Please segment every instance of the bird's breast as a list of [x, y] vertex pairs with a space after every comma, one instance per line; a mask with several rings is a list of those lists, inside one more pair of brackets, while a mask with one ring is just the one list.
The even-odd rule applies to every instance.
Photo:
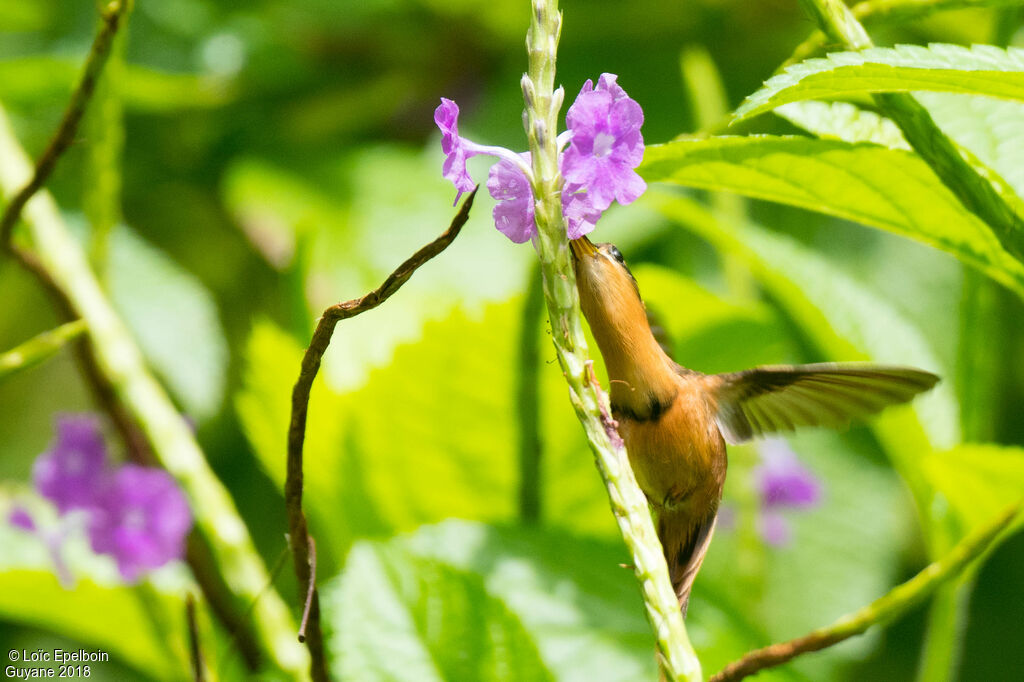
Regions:
[[653, 505], [664, 507], [691, 507], [697, 512], [717, 506], [725, 478], [726, 462], [725, 444], [715, 421], [712, 407], [697, 381], [680, 380], [675, 396], [661, 400], [660, 411], [649, 412], [639, 417], [631, 410], [617, 410], [614, 416], [619, 422], [619, 431], [624, 440], [637, 481]]

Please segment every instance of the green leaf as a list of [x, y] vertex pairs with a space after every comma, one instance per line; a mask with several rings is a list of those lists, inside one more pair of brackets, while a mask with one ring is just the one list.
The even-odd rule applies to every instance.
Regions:
[[1011, 99], [1024, 99], [1024, 49], [976, 45], [970, 48], [955, 45], [934, 43], [928, 46], [898, 45], [893, 48], [872, 48], [861, 51], [832, 53], [823, 58], [811, 59], [789, 67], [782, 73], [768, 80], [762, 88], [750, 96], [736, 111], [734, 121], [742, 120], [789, 102], [809, 99], [840, 98], [867, 92], [939, 91], [983, 95]]
[[978, 159], [997, 172], [1018, 194], [1024, 198], [1024, 104], [987, 97], [926, 92], [917, 94], [916, 98], [927, 108], [933, 119], [946, 134], [976, 155]]
[[836, 139], [851, 143], [869, 142], [896, 149], [911, 150], [902, 133], [893, 121], [874, 112], [865, 110], [847, 102], [830, 102], [804, 101], [785, 104], [775, 109], [773, 113], [822, 139]]
[[324, 607], [336, 632], [330, 643], [342, 680], [548, 680], [552, 677], [541, 661], [536, 648], [519, 621], [500, 600], [488, 594], [481, 577], [461, 571], [441, 562], [416, 558], [396, 547], [362, 543], [352, 549], [342, 578], [324, 591]]
[[[354, 547], [342, 577], [324, 590], [325, 612], [337, 633], [330, 640], [335, 659], [340, 661], [342, 678], [374, 680], [395, 679], [490, 679], [631, 680], [655, 678], [654, 644], [631, 573], [618, 565], [627, 558], [621, 543], [583, 539], [560, 531], [489, 526], [450, 520], [383, 545], [362, 543]], [[738, 613], [706, 602], [690, 613], [705, 635], [703, 650], [723, 661], [762, 640], [764, 633]], [[452, 596], [443, 600], [436, 599], [439, 590], [447, 590]]]
[[1024, 265], [1008, 254], [988, 227], [969, 211], [947, 190], [924, 162], [910, 152], [873, 145], [785, 136], [751, 136], [679, 141], [648, 147], [640, 170], [645, 179], [711, 190], [723, 190], [816, 211], [873, 226], [920, 241], [950, 253], [1024, 296]]
[[[52, 572], [36, 570], [14, 569], [0, 572], [0, 615], [6, 620], [49, 630], [68, 637], [88, 648], [107, 652], [113, 660], [129, 665], [157, 679], [177, 679], [183, 669], [178, 661], [171, 662], [159, 641], [161, 633], [155, 632], [148, 613], [131, 588], [99, 585], [88, 579], [79, 579], [70, 591], [61, 586]], [[166, 626], [185, 628], [184, 617], [176, 618], [175, 609], [184, 615], [184, 600], [167, 598], [160, 618], [167, 618]], [[175, 643], [185, 646], [183, 641]]]
[[80, 336], [86, 329], [85, 323], [81, 320], [75, 320], [52, 330], [42, 333], [11, 350], [0, 354], [0, 382], [14, 374], [39, 364], [55, 354], [67, 344]]
[[[946, 451], [933, 453], [923, 463], [924, 469], [935, 487], [964, 522], [963, 533], [990, 520], [1009, 505], [1020, 501], [1024, 496], [1024, 448], [991, 444], [963, 444]], [[1024, 521], [1018, 520], [1015, 526], [1020, 527]]]
[[[305, 454], [308, 503], [322, 521], [321, 532], [330, 533], [339, 555], [356, 536], [377, 535], [392, 529], [406, 530], [451, 516], [488, 520], [509, 519], [514, 515], [517, 492], [516, 427], [512, 402], [515, 392], [511, 362], [518, 339], [518, 299], [506, 304], [489, 306], [482, 315], [469, 315], [458, 309], [446, 320], [425, 325], [420, 342], [398, 346], [390, 365], [372, 371], [364, 387], [342, 393], [330, 389], [322, 371], [311, 396]], [[283, 482], [290, 390], [298, 375], [301, 346], [266, 322], [256, 328], [248, 348], [244, 390], [236, 404], [246, 432], [264, 466], [277, 482]], [[347, 320], [336, 328], [335, 339], [353, 333]], [[362, 316], [372, 321], [377, 311]]]
[[[957, 143], [969, 150], [983, 163], [998, 173], [1020, 196], [1024, 196], [1024, 165], [1019, 162], [1024, 156], [1024, 104], [988, 97], [942, 93], [920, 92], [914, 96], [926, 108], [937, 125]], [[850, 142], [870, 142], [898, 149], [910, 149], [898, 127], [888, 118], [845, 102], [826, 103], [813, 101], [787, 103], [777, 108], [774, 113], [821, 138], [841, 139]]]
[[110, 288], [113, 301], [137, 339], [147, 359], [191, 417], [204, 420], [216, 413], [223, 398], [228, 360], [228, 350], [214, 299], [198, 279], [127, 228], [123, 227], [112, 233], [110, 248]]

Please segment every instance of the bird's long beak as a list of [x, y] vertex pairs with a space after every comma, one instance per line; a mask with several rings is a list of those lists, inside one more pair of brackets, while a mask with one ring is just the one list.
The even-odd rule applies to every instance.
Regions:
[[585, 255], [593, 255], [598, 251], [595, 245], [585, 236], [584, 236], [569, 242], [573, 254], [576, 259], [580, 259]]

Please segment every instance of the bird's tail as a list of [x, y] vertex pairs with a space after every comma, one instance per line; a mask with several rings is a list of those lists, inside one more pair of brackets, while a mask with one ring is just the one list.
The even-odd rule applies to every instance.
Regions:
[[662, 544], [672, 584], [677, 596], [682, 613], [685, 618], [691, 588], [703, 561], [712, 537], [718, 510], [713, 511], [705, 517], [694, 522], [692, 511], [686, 509], [674, 510], [662, 509], [658, 519], [658, 535]]

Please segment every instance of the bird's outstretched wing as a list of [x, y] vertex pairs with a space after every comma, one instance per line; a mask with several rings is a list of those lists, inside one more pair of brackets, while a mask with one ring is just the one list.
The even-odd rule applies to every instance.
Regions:
[[874, 414], [886, 406], [906, 402], [917, 394], [933, 387], [940, 380], [936, 375], [913, 368], [849, 364], [813, 364], [798, 366], [766, 366], [740, 372], [707, 376], [709, 389], [717, 402], [717, 422], [726, 441], [733, 444], [744, 442], [755, 436], [805, 426], [843, 426], [852, 418]]

